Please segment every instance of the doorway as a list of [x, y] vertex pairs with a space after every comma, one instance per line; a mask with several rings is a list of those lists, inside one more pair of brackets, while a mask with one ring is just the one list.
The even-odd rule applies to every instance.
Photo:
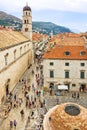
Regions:
[[54, 88], [54, 83], [50, 83], [49, 89], [50, 88], [52, 91]]

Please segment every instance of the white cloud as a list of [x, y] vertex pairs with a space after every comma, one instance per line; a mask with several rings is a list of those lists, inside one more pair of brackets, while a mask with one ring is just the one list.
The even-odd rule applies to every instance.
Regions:
[[[87, 14], [87, 9], [86, 4], [87, 6], [87, 0], [27, 0], [27, 1], [31, 7], [33, 11], [34, 10], [48, 9], [59, 10], [67, 11], [82, 12], [86, 12]], [[24, 0], [12, 0], [14, 1], [10, 0], [6, 0], [4, 1], [0, 0], [0, 10], [5, 10], [9, 12], [18, 12], [16, 11], [20, 12], [25, 4], [26, 4], [26, 1]]]
[[36, 9], [45, 9], [43, 8], [48, 9], [61, 10], [66, 11], [81, 12], [87, 12], [87, 0], [36, 0], [38, 1], [34, 0], [31, 0], [31, 6]]
[[[87, 12], [87, 0], [7, 0], [3, 1], [5, 0], [0, 0], [0, 11], [3, 11], [16, 16], [20, 18], [21, 18], [22, 14], [23, 7], [27, 4], [25, 3], [28, 2], [28, 4], [31, 8], [33, 12], [33, 19], [37, 21], [50, 21], [56, 23], [58, 23], [58, 25], [61, 25], [72, 28], [77, 28], [83, 30], [81, 31], [86, 30], [87, 32], [87, 25], [86, 27], [87, 20], [86, 16]], [[72, 18], [72, 15], [74, 15], [76, 16]], [[47, 12], [48, 9], [52, 9], [50, 10]], [[72, 13], [70, 12], [67, 11], [72, 11]], [[76, 13], [77, 12], [82, 12], [80, 13]], [[79, 21], [77, 20], [79, 17]], [[66, 13], [66, 14], [64, 13], [65, 11]], [[40, 10], [45, 10], [43, 11]], [[45, 12], [46, 14], [43, 13]], [[70, 17], [71, 14], [71, 19]], [[51, 14], [50, 12], [51, 10]], [[74, 11], [75, 13], [73, 13]], [[58, 11], [55, 11], [56, 10]], [[61, 12], [63, 13], [60, 13]], [[69, 15], [66, 15], [67, 14]]]

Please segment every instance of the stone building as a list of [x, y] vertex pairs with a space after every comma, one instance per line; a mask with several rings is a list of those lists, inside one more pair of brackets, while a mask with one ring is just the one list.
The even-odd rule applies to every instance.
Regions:
[[22, 33], [30, 39], [28, 40], [32, 40], [32, 13], [31, 9], [26, 2], [26, 5], [23, 9], [22, 23]]
[[[6, 95], [8, 95], [8, 93], [12, 91], [19, 80], [28, 67], [32, 64], [33, 60], [33, 53], [32, 36], [32, 16], [30, 7], [27, 4], [23, 9], [23, 21], [25, 21], [25, 16], [27, 22], [23, 22], [22, 28], [22, 32], [20, 32], [9, 30], [4, 28], [0, 28], [0, 103], [4, 102], [6, 98]], [[27, 20], [31, 21], [30, 22], [29, 24]], [[26, 28], [25, 26], [27, 26], [27, 30]], [[26, 13], [26, 17], [25, 15]]]
[[[60, 44], [60, 45], [58, 44], [54, 47], [48, 50], [43, 56], [43, 66], [44, 82], [44, 86], [46, 86], [50, 88], [54, 88], [56, 85], [60, 84], [64, 84], [68, 85], [68, 89], [73, 91], [76, 90], [78, 91], [81, 87], [82, 90], [87, 87], [87, 49], [85, 45], [85, 40], [83, 45], [77, 44], [79, 45], [74, 44], [70, 45]], [[65, 41], [66, 43], [66, 40]]]

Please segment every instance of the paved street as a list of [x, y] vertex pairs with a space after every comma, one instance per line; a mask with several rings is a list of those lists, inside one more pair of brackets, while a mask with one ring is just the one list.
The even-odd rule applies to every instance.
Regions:
[[[66, 93], [65, 95], [61, 96], [56, 96], [54, 95], [50, 96], [49, 92], [46, 92], [43, 98], [43, 91], [41, 87], [37, 83], [36, 78], [36, 74], [40, 76], [40, 69], [36, 69], [37, 64], [35, 64], [29, 69], [28, 69], [22, 77], [21, 80], [23, 79], [27, 81], [27, 86], [31, 86], [29, 92], [28, 90], [29, 99], [36, 97], [36, 101], [33, 107], [33, 105], [30, 107], [32, 108], [26, 107], [26, 99], [24, 95], [24, 91], [23, 86], [24, 86], [23, 82], [19, 82], [16, 87], [15, 87], [13, 91], [13, 95], [15, 95], [16, 93], [17, 99], [22, 99], [23, 101], [23, 102], [20, 107], [18, 104], [18, 107], [12, 107], [12, 108], [6, 118], [3, 116], [0, 116], [0, 130], [14, 130], [14, 129], [19, 130], [38, 130], [38, 126], [42, 125], [44, 116], [47, 111], [48, 110], [54, 106], [58, 104], [60, 104], [66, 102], [74, 102], [79, 104], [87, 108], [87, 93], [80, 93], [79, 98], [80, 99], [74, 98], [72, 98], [72, 94], [70, 93]], [[2, 115], [4, 115], [4, 113], [7, 108], [9, 104], [9, 103], [7, 100], [6, 103], [2, 106], [0, 107], [0, 111]], [[10, 129], [10, 121], [12, 121], [15, 120], [17, 121], [17, 127], [15, 128], [13, 127]], [[38, 95], [37, 97], [36, 91], [38, 90], [42, 91], [41, 92], [40, 98]], [[23, 108], [24, 112], [24, 116], [22, 119], [20, 112]], [[41, 102], [43, 102], [44, 100], [45, 99], [45, 106], [44, 104], [41, 108]], [[32, 71], [33, 69], [34, 73], [33, 75]], [[32, 116], [32, 112], [34, 112], [33, 114]], [[30, 119], [27, 118], [30, 117]], [[14, 99], [13, 102], [14, 104]], [[34, 90], [35, 88], [35, 92]], [[41, 128], [39, 129], [41, 130]]]
[[[81, 92], [83, 93], [78, 94], [80, 95], [79, 99], [75, 98], [72, 98], [72, 93], [68, 93], [62, 96], [55, 96], [57, 95], [50, 96], [48, 92], [45, 97], [46, 101], [46, 106], [48, 110], [54, 106], [58, 104], [59, 104], [67, 102], [73, 102], [78, 104], [86, 108], [87, 108], [87, 92], [85, 93]], [[57, 102], [58, 100], [58, 103]]]
[[[12, 108], [6, 118], [2, 117], [0, 119], [0, 130], [10, 130], [10, 121], [16, 120], [17, 121], [17, 125], [16, 130], [33, 130], [37, 129], [37, 126], [40, 125], [41, 120], [42, 121], [41, 117], [40, 117], [43, 112], [44, 115], [45, 111], [45, 107], [44, 105], [42, 109], [39, 102], [42, 101], [43, 101], [43, 97], [42, 92], [40, 98], [38, 97], [34, 91], [33, 86], [37, 91], [37, 89], [40, 90], [40, 87], [37, 85], [36, 80], [36, 76], [35, 74], [38, 74], [39, 76], [40, 69], [36, 70], [36, 64], [34, 64], [31, 68], [27, 70], [21, 79], [21, 80], [23, 79], [27, 81], [27, 86], [31, 86], [30, 89], [30, 91], [28, 91], [29, 99], [36, 97], [35, 107], [31, 105], [31, 108], [30, 109], [26, 107], [26, 98], [24, 96], [23, 87], [23, 83], [21, 82], [19, 82], [12, 92], [14, 96], [16, 93], [17, 99], [22, 99], [23, 101], [22, 105], [14, 108], [12, 106]], [[4, 111], [6, 110], [8, 105], [9, 105], [9, 102], [6, 101], [5, 105], [4, 105], [0, 107], [2, 112], [0, 112], [4, 115]], [[20, 111], [23, 109], [24, 111], [24, 116], [22, 119], [21, 116]], [[34, 114], [32, 117], [31, 115], [33, 111], [34, 113]], [[30, 121], [28, 120], [28, 116], [30, 117]], [[34, 70], [34, 75], [32, 72], [32, 70]], [[3, 110], [3, 106], [6, 108], [4, 109]], [[13, 130], [14, 128], [15, 127], [11, 128]]]

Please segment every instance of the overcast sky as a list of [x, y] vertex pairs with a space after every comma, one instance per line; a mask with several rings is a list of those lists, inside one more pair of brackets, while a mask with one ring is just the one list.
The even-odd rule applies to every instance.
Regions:
[[20, 18], [22, 17], [22, 11], [23, 7], [27, 4], [25, 3], [28, 2], [28, 5], [31, 7], [32, 11], [32, 15], [33, 21], [43, 21], [56, 23], [58, 25], [67, 27], [71, 29], [75, 29], [80, 31], [82, 32], [87, 31], [87, 0], [0, 0], [0, 11], [4, 11], [8, 13], [16, 16]]

